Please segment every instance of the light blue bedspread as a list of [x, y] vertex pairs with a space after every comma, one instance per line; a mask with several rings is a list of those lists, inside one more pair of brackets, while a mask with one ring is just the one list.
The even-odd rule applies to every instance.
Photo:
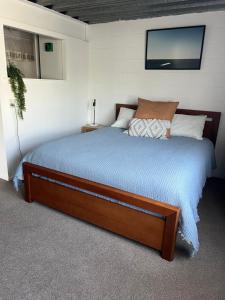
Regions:
[[211, 175], [211, 171], [215, 165], [214, 146], [207, 138], [201, 141], [190, 138], [180, 137], [173, 137], [167, 140], [156, 139], [137, 137], [132, 137], [123, 133], [123, 130], [109, 127], [83, 134], [73, 135], [44, 144], [25, 156], [17, 170], [14, 179], [14, 184], [18, 188], [20, 181], [23, 180], [22, 167], [22, 162], [29, 162], [80, 177], [101, 183], [177, 206], [181, 208], [181, 212], [180, 227], [183, 238], [193, 246], [193, 254], [197, 252], [199, 247], [198, 235], [196, 223], [199, 221], [197, 206], [207, 177]]

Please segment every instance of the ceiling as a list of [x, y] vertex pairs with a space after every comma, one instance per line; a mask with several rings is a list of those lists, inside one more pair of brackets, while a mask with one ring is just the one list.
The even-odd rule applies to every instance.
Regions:
[[225, 0], [28, 0], [30, 1], [74, 18], [91, 24], [102, 23], [121, 20], [131, 20], [136, 19], [157, 17], [161, 16], [174, 15], [198, 12], [221, 10], [225, 10]]

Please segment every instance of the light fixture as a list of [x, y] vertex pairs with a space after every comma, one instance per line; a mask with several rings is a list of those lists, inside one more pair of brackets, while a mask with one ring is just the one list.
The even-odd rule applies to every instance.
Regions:
[[93, 111], [93, 123], [90, 125], [95, 126], [96, 125], [95, 121], [96, 113], [95, 108], [96, 110], [96, 99], [94, 99], [92, 103]]

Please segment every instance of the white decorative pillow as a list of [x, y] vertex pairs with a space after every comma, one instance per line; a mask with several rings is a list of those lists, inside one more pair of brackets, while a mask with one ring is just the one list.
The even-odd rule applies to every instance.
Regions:
[[131, 109], [122, 107], [121, 106], [120, 111], [117, 120], [110, 126], [115, 127], [127, 129], [129, 125], [130, 120], [132, 119], [136, 110]]
[[130, 122], [128, 133], [131, 136], [137, 136], [155, 138], [167, 138], [168, 134], [168, 129], [170, 128], [171, 124], [172, 123], [168, 120], [150, 119], [143, 119], [133, 118]]
[[200, 140], [202, 140], [203, 132], [207, 116], [205, 115], [199, 115], [197, 116], [193, 115], [175, 114], [171, 125], [171, 135], [174, 136], [181, 136], [194, 138]]

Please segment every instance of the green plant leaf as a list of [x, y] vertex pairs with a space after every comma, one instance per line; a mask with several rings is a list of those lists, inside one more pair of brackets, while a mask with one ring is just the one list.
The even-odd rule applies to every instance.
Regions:
[[9, 62], [7, 69], [8, 76], [9, 78], [9, 82], [16, 101], [17, 113], [20, 119], [23, 119], [23, 112], [26, 111], [25, 96], [24, 94], [27, 92], [26, 87], [23, 80], [23, 74], [14, 64], [10, 63]]

